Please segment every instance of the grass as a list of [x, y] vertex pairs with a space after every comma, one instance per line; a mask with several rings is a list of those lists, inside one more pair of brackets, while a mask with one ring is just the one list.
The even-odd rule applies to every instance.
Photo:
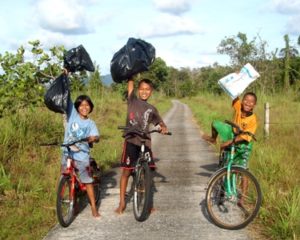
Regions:
[[[262, 188], [264, 200], [258, 217], [255, 221], [254, 226], [259, 229], [261, 235], [267, 239], [296, 239], [300, 238], [300, 181], [299, 173], [300, 169], [299, 139], [300, 133], [300, 101], [295, 101], [296, 95], [292, 94], [284, 96], [267, 96], [258, 94], [258, 103], [255, 109], [259, 122], [259, 126], [257, 132], [258, 141], [254, 144], [253, 152], [249, 163], [250, 169], [258, 179]], [[191, 108], [197, 121], [205, 132], [209, 133], [212, 119], [219, 119], [223, 120], [232, 118], [231, 99], [224, 95], [218, 96], [214, 96], [210, 94], [200, 94], [202, 95], [184, 100]], [[269, 101], [270, 107], [270, 135], [268, 139], [264, 138], [263, 126], [264, 116], [264, 103]]]
[[[40, 239], [57, 223], [55, 206], [56, 198], [56, 187], [60, 172], [60, 166], [61, 152], [60, 147], [41, 147], [40, 143], [62, 142], [64, 132], [62, 115], [54, 113], [43, 107], [31, 109], [25, 109], [12, 116], [0, 119], [1, 130], [0, 135], [0, 218], [1, 225], [0, 232], [0, 239]], [[125, 124], [127, 106], [120, 95], [109, 90], [106, 90], [99, 93], [91, 92], [87, 92], [91, 97], [95, 106], [94, 110], [90, 116], [96, 123], [101, 135], [100, 139], [100, 143], [95, 144], [91, 154], [96, 160], [103, 170], [106, 171], [119, 163], [122, 147], [123, 139], [117, 126]], [[157, 94], [150, 99], [150, 103], [154, 103], [162, 114], [171, 106], [170, 100], [163, 97]]]

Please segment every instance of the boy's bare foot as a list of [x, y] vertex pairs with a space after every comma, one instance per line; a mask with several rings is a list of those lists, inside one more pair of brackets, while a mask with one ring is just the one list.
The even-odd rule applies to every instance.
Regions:
[[208, 135], [204, 134], [202, 135], [202, 139], [203, 139], [208, 142], [212, 144], [216, 144], [216, 139], [215, 139]]
[[122, 206], [124, 205], [119, 205], [119, 207], [114, 210], [114, 212], [120, 215], [123, 214], [124, 211], [126, 207], [124, 206], [126, 205]]
[[96, 218], [99, 218], [101, 216], [97, 209], [93, 209], [92, 207], [92, 216]]
[[93, 217], [98, 218], [100, 218], [101, 215], [100, 214], [97, 210], [95, 213], [92, 213]]

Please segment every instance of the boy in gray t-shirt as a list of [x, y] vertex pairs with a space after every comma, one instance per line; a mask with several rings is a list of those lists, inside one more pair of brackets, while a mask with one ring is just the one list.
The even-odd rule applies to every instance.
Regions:
[[[142, 79], [138, 84], [138, 98], [134, 92], [134, 83], [133, 79], [128, 79], [128, 107], [126, 125], [128, 127], [133, 127], [147, 132], [149, 129], [149, 125], [151, 124], [160, 126], [162, 134], [166, 134], [168, 131], [167, 127], [160, 116], [156, 108], [147, 102], [152, 93], [153, 89], [153, 85], [151, 81], [147, 79]], [[125, 195], [129, 177], [134, 167], [139, 155], [141, 143], [141, 140], [139, 136], [127, 136], [125, 131], [125, 140], [123, 152], [121, 162], [122, 173], [120, 181], [120, 200], [119, 205], [115, 212], [119, 214], [122, 214], [126, 207], [125, 199]], [[150, 167], [155, 167], [153, 160], [151, 148], [151, 138], [149, 134], [149, 138], [146, 142], [146, 147], [145, 151], [149, 152], [152, 160], [149, 164]]]

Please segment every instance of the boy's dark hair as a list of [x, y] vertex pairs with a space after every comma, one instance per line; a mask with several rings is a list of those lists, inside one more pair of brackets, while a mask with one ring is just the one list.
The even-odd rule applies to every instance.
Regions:
[[257, 101], [257, 97], [255, 93], [251, 92], [246, 92], [244, 95], [244, 97], [248, 95], [252, 96], [253, 97], [254, 97], [256, 103]]
[[151, 80], [145, 78], [141, 80], [138, 82], [138, 89], [142, 83], [144, 83], [148, 84], [151, 88], [152, 90], [153, 88], [153, 84]]
[[93, 111], [94, 105], [89, 96], [85, 95], [82, 95], [78, 96], [74, 103], [75, 108], [77, 111], [78, 113], [78, 109], [80, 105], [84, 100], [87, 101], [90, 106], [91, 110], [90, 109], [90, 113]]

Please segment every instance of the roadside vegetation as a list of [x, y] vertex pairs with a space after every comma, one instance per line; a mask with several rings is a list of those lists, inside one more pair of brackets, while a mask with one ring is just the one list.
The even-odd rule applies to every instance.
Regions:
[[[229, 56], [232, 63], [228, 66], [215, 65], [194, 69], [184, 68], [178, 69], [167, 66], [163, 59], [157, 58], [146, 73], [142, 73], [138, 78], [146, 77], [153, 80], [156, 93], [150, 100], [163, 114], [171, 107], [170, 98], [181, 98], [192, 108], [195, 118], [203, 130], [209, 131], [211, 120], [216, 119], [231, 119], [230, 98], [224, 95], [217, 82], [221, 77], [238, 70], [248, 62], [261, 74], [260, 78], [252, 84], [249, 89], [257, 93], [259, 101], [256, 110], [260, 123], [258, 131], [258, 140], [255, 144], [250, 163], [250, 169], [258, 178], [263, 189], [264, 198], [263, 205], [255, 224], [258, 232], [271, 239], [296, 239], [300, 237], [300, 191], [299, 164], [300, 74], [300, 56], [298, 51], [300, 44], [300, 36], [294, 45], [286, 34], [283, 38], [283, 47], [270, 52], [266, 50], [267, 43], [258, 36], [248, 41], [246, 34], [239, 33], [235, 36], [225, 37], [218, 47], [218, 52]], [[28, 48], [21, 47], [14, 53], [0, 54], [0, 208], [0, 239], [41, 239], [56, 222], [55, 205], [55, 190], [59, 175], [61, 151], [59, 147], [40, 147], [41, 143], [62, 142], [64, 132], [62, 115], [51, 112], [44, 106], [43, 97], [46, 89], [61, 72], [63, 55], [65, 50], [63, 46], [55, 46], [49, 49], [43, 49], [40, 41], [31, 41]], [[91, 116], [101, 131], [101, 141], [92, 148], [92, 153], [104, 172], [117, 165], [121, 153], [123, 140], [117, 126], [125, 124], [126, 104], [124, 97], [125, 84], [114, 84], [105, 87], [101, 81], [100, 67], [94, 63], [96, 69], [94, 73], [78, 72], [70, 77], [73, 99], [79, 94], [85, 93], [90, 95], [95, 105], [95, 109]], [[263, 105], [267, 101], [271, 107], [271, 120], [270, 137], [266, 140], [263, 135]]]

